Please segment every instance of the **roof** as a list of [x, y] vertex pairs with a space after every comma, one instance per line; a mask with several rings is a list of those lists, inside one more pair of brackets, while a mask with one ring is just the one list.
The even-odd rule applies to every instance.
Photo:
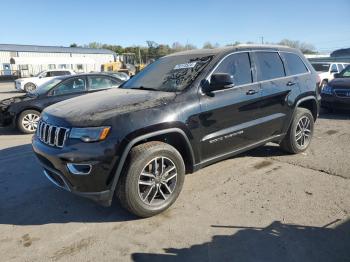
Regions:
[[92, 54], [107, 54], [116, 55], [113, 51], [105, 49], [86, 48], [80, 47], [72, 47], [52, 46], [48, 46], [28, 45], [6, 44], [0, 44], [0, 51], [21, 52], [34, 52], [55, 53], [71, 53]]
[[265, 50], [263, 49], [269, 50], [269, 49], [285, 51], [290, 50], [296, 50], [296, 49], [285, 46], [280, 45], [276, 45], [260, 44], [262, 45], [254, 44], [242, 44], [234, 46], [229, 46], [211, 49], [196, 49], [174, 53], [168, 56], [177, 55], [214, 55], [233, 51], [246, 50], [250, 50], [254, 49]]

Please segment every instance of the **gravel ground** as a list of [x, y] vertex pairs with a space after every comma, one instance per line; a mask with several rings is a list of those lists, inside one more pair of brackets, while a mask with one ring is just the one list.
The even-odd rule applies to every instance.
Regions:
[[[350, 151], [350, 117], [346, 114], [322, 114], [316, 125], [315, 135], [310, 149], [302, 155], [287, 155], [271, 144], [205, 168], [187, 176], [183, 191], [174, 206], [161, 215], [146, 219], [139, 219], [124, 211], [115, 200], [112, 207], [105, 208], [56, 188], [43, 176], [41, 170], [32, 153], [29, 135], [22, 135], [11, 129], [0, 128], [0, 252], [2, 261], [197, 261], [350, 261], [350, 166], [348, 158]], [[13, 95], [11, 87], [0, 84], [0, 99]]]

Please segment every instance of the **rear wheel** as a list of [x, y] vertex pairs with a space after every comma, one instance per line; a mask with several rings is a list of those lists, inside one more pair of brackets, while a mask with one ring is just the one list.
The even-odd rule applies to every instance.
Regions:
[[31, 92], [35, 90], [36, 89], [36, 85], [33, 83], [30, 82], [24, 85], [24, 90], [27, 92]]
[[314, 119], [312, 113], [308, 109], [302, 108], [297, 108], [291, 125], [285, 137], [280, 145], [282, 149], [290, 153], [294, 154], [303, 152], [309, 147], [313, 135], [314, 125]]
[[130, 212], [141, 217], [149, 217], [161, 213], [172, 205], [180, 194], [184, 182], [185, 170], [185, 166], [182, 158], [179, 152], [173, 147], [165, 143], [159, 142], [150, 142], [134, 147], [131, 151], [128, 158], [128, 163], [119, 181], [117, 191], [117, 196], [121, 204]]
[[19, 116], [17, 120], [17, 128], [23, 133], [25, 133], [30, 134], [35, 132], [37, 128], [38, 122], [40, 118], [40, 112], [39, 112], [35, 110], [25, 110], [27, 111], [23, 111]]

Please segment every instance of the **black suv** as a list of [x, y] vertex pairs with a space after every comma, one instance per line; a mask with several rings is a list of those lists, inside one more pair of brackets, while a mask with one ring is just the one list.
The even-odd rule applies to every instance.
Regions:
[[300, 153], [308, 148], [313, 134], [314, 124], [319, 111], [318, 77], [311, 65], [299, 51], [281, 46], [247, 46], [189, 51], [173, 54], [160, 59], [151, 64], [119, 88], [84, 96], [84, 99], [76, 98], [59, 103], [44, 110], [32, 143], [35, 152], [44, 170], [45, 175], [56, 185], [74, 193], [90, 198], [104, 205], [110, 205], [115, 193], [121, 204], [131, 212], [142, 217], [152, 216], [165, 210], [176, 200], [183, 186], [185, 173], [191, 173], [207, 165], [270, 142], [279, 143], [283, 149], [291, 153]]

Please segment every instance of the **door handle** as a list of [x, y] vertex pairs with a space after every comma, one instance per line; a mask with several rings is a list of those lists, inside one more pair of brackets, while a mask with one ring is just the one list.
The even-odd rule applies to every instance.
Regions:
[[290, 86], [292, 86], [296, 84], [295, 82], [290, 81], [285, 85]]
[[258, 93], [258, 91], [256, 90], [252, 90], [254, 89], [248, 91], [247, 90], [246, 95], [252, 95]]

